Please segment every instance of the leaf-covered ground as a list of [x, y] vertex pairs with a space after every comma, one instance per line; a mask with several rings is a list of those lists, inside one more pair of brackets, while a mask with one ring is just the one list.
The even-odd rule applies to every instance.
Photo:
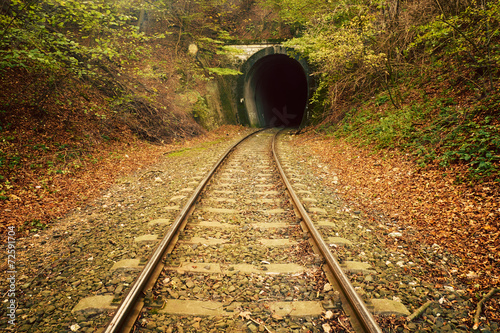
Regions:
[[138, 172], [142, 169], [157, 162], [159, 158], [168, 152], [182, 150], [203, 142], [212, 142], [225, 139], [242, 130], [240, 126], [224, 126], [219, 129], [198, 137], [178, 143], [159, 145], [154, 145], [138, 140], [115, 142], [111, 145], [101, 144], [92, 155], [92, 161], [81, 160], [80, 168], [67, 173], [44, 173], [44, 177], [38, 170], [27, 167], [18, 170], [22, 183], [10, 190], [6, 200], [0, 200], [0, 232], [4, 234], [6, 226], [15, 225], [19, 233], [28, 234], [48, 227], [71, 210], [79, 207], [100, 195], [101, 191], [109, 187], [118, 179], [133, 172]]
[[[386, 151], [375, 151], [357, 147], [343, 140], [306, 135], [297, 137], [296, 142], [301, 145], [306, 146], [338, 175], [338, 179], [328, 180], [345, 200], [372, 215], [374, 219], [383, 214], [397, 222], [395, 228], [412, 228], [418, 232], [405, 234], [405, 242], [415, 258], [422, 256], [419, 250], [423, 244], [431, 246], [436, 243], [443, 251], [459, 256], [462, 265], [428, 263], [426, 279], [437, 285], [443, 284], [447, 277], [454, 277], [467, 286], [467, 290], [474, 303], [478, 303], [487, 292], [500, 284], [500, 184], [496, 182], [486, 182], [472, 186], [464, 183], [456, 183], [457, 176], [466, 172], [466, 167], [456, 166], [445, 171], [438, 167], [419, 168], [416, 164], [400, 154], [391, 154]], [[498, 295], [487, 302], [483, 310], [488, 319], [498, 321], [500, 317], [498, 310], [500, 299]], [[396, 248], [400, 243], [390, 241], [386, 244]], [[470, 318], [474, 316], [475, 309], [471, 309]]]

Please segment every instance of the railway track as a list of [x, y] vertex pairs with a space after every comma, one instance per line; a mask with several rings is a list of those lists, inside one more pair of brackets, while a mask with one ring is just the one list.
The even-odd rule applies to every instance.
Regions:
[[163, 331], [168, 332], [243, 332], [336, 331], [381, 332], [379, 328], [331, 254], [290, 185], [275, 148], [276, 128], [253, 134], [228, 151], [201, 182], [180, 213], [123, 301], [108, 326], [105, 332], [122, 332], [126, 331], [147, 332]]

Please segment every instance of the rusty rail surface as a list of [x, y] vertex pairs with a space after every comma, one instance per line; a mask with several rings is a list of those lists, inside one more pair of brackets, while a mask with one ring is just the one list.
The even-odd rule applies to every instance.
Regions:
[[[351, 315], [351, 323], [356, 330], [368, 333], [383, 333], [368, 310], [365, 304], [357, 293], [347, 277], [342, 270], [338, 262], [331, 253], [327, 245], [318, 231], [313, 224], [311, 219], [299, 199], [286, 176], [277, 156], [275, 142], [278, 135], [281, 131], [278, 131], [275, 135], [272, 142], [272, 152], [278, 169], [282, 179], [285, 184], [295, 206], [299, 212], [308, 230], [321, 254], [324, 258], [328, 267], [332, 273], [337, 287], [343, 295], [348, 304], [343, 304], [347, 313]], [[348, 305], [347, 309], [344, 305]], [[354, 323], [352, 319], [356, 319]]]
[[223, 162], [237, 146], [250, 137], [264, 130], [265, 129], [261, 129], [246, 136], [229, 148], [219, 160], [215, 164], [198, 186], [192, 195], [182, 209], [169, 229], [167, 233], [153, 253], [145, 266], [118, 308], [114, 316], [106, 328], [105, 333], [123, 332], [125, 327], [133, 318], [132, 312], [137, 301], [143, 294], [160, 262], [172, 241], [178, 233], [182, 226], [189, 216], [190, 211], [192, 210], [199, 196], [213, 175]]
[[[137, 304], [154, 281], [158, 266], [174, 240], [183, 228], [200, 195], [212, 177], [232, 151], [242, 142], [265, 129], [261, 129], [246, 136], [227, 150], [202, 180], [180, 212], [162, 240], [150, 257], [147, 263], [123, 300], [104, 332], [108, 333], [125, 332], [132, 329], [138, 315]], [[286, 186], [294, 204], [320, 252], [324, 257], [328, 267], [334, 277], [337, 288], [341, 293], [345, 310], [351, 317], [351, 323], [357, 331], [371, 333], [381, 333], [382, 331], [376, 323], [363, 302], [331, 253], [328, 247], [315, 227], [287, 178], [280, 164], [276, 151], [275, 143], [279, 130], [275, 135], [272, 142], [272, 153], [283, 181]]]

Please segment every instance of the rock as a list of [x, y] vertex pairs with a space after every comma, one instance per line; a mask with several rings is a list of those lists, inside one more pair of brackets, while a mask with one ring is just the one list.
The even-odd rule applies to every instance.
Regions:
[[186, 287], [191, 288], [193, 288], [194, 284], [194, 283], [193, 281], [189, 279], [189, 280], [186, 281]]
[[327, 312], [326, 310], [325, 316], [324, 314], [325, 319], [332, 319], [334, 315], [332, 311], [328, 310]]

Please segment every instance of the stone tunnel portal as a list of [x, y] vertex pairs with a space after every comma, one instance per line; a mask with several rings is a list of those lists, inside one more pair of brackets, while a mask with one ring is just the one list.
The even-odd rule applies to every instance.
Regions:
[[247, 121], [250, 125], [261, 127], [277, 127], [281, 126], [296, 127], [304, 123], [309, 97], [310, 85], [304, 64], [286, 54], [281, 53], [268, 54], [260, 57], [249, 64], [248, 69], [244, 72], [243, 97], [240, 101], [244, 104]]

